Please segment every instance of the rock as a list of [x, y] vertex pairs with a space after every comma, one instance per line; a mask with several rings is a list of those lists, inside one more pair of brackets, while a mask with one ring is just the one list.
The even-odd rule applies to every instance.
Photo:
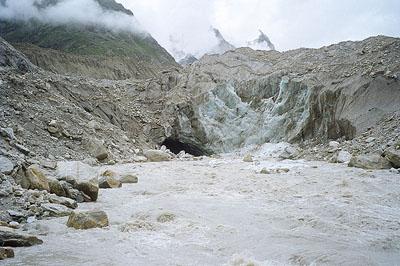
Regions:
[[14, 165], [7, 157], [3, 156], [0, 155], [0, 173], [6, 174], [10, 174], [13, 171]]
[[253, 158], [251, 154], [246, 154], [243, 159], [243, 162], [253, 162]]
[[26, 172], [26, 176], [29, 182], [29, 187], [30, 189], [34, 189], [50, 191], [50, 189], [48, 181], [46, 177], [38, 167], [37, 165], [32, 165], [27, 168]]
[[161, 223], [171, 222], [171, 221], [175, 220], [176, 216], [175, 214], [169, 213], [164, 213], [162, 214], [157, 217], [157, 221]]
[[13, 258], [14, 256], [14, 252], [12, 248], [6, 247], [1, 247], [0, 250], [0, 260], [3, 260], [9, 258]]
[[88, 139], [85, 144], [86, 148], [90, 154], [100, 161], [102, 161], [108, 158], [109, 154], [108, 151], [103, 144], [103, 142], [99, 140], [92, 138], [90, 139]]
[[27, 155], [31, 154], [30, 153], [30, 150], [24, 146], [20, 144], [15, 144], [15, 147], [24, 154]]
[[59, 181], [55, 179], [48, 179], [49, 186], [50, 190], [50, 193], [52, 193], [58, 196], [65, 197], [67, 196], [67, 193]]
[[102, 176], [112, 177], [116, 178], [117, 177], [117, 173], [113, 172], [115, 171], [109, 170], [104, 171], [101, 175]]
[[124, 184], [125, 183], [127, 184], [138, 183], [138, 177], [134, 175], [130, 174], [126, 174], [128, 175], [124, 175], [120, 178], [120, 182]]
[[400, 168], [400, 149], [390, 148], [386, 150], [385, 149], [384, 155], [387, 160], [396, 168]]
[[375, 138], [373, 137], [369, 137], [364, 141], [367, 143], [371, 143], [375, 141]]
[[171, 156], [167, 153], [163, 151], [159, 150], [147, 150], [143, 152], [144, 156], [151, 162], [158, 162], [167, 161], [171, 160]]
[[352, 157], [348, 165], [348, 166], [366, 169], [389, 169], [392, 167], [390, 163], [387, 159], [383, 157], [378, 154], [363, 154], [365, 155], [352, 156]]
[[65, 197], [61, 197], [51, 194], [49, 196], [49, 202], [51, 203], [63, 205], [69, 208], [70, 208], [74, 209], [78, 207], [78, 205], [76, 201], [70, 198]]
[[264, 169], [261, 169], [260, 174], [271, 174], [271, 171], [266, 168], [262, 168]]
[[16, 229], [20, 228], [20, 224], [19, 223], [15, 221], [10, 221], [12, 222], [9, 222], [8, 226], [12, 228]]
[[339, 163], [349, 163], [352, 157], [352, 156], [349, 152], [342, 150], [344, 151], [339, 151], [339, 153], [337, 155], [336, 162]]
[[107, 215], [104, 211], [89, 211], [85, 212], [75, 212], [71, 213], [67, 222], [67, 227], [72, 227], [76, 229], [81, 229], [100, 228], [105, 227], [109, 225], [109, 223]]
[[77, 189], [82, 192], [89, 197], [91, 201], [96, 201], [98, 197], [99, 188], [97, 178], [87, 181], [79, 182], [77, 185]]
[[31, 246], [44, 243], [43, 242], [43, 241], [34, 236], [29, 235], [25, 235], [17, 233], [10, 229], [2, 228], [0, 226], [0, 246], [19, 247], [24, 247]]
[[146, 158], [147, 157], [137, 155], [134, 155], [133, 157], [133, 161], [136, 162], [145, 162], [149, 160]]
[[0, 135], [8, 139], [9, 140], [14, 140], [15, 138], [14, 132], [12, 128], [0, 128]]
[[46, 212], [46, 211], [49, 212], [49, 216], [60, 217], [67, 216], [71, 214], [72, 212], [73, 211], [69, 208], [63, 205], [51, 203], [44, 203], [46, 204], [41, 204], [41, 208]]
[[330, 141], [329, 143], [329, 147], [333, 149], [338, 149], [340, 144], [339, 142], [335, 141]]
[[111, 176], [104, 176], [100, 178], [99, 183], [99, 188], [107, 189], [108, 188], [118, 188], [122, 186], [122, 183], [118, 180]]

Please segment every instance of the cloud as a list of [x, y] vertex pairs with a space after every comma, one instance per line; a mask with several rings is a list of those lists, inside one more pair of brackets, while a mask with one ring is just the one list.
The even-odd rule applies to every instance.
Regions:
[[183, 43], [186, 51], [195, 54], [213, 46], [213, 37], [208, 30], [212, 26], [218, 28], [229, 42], [237, 46], [242, 46], [257, 37], [259, 29], [266, 33], [279, 51], [304, 47], [314, 48], [346, 40], [358, 40], [380, 34], [392, 36], [400, 36], [400, 1], [396, 0], [255, 0], [148, 0], [118, 0], [133, 11], [140, 22], [161, 44], [169, 50], [173, 45], [168, 37], [172, 35]]
[[38, 8], [37, 3], [42, 3], [46, 0], [5, 0], [4, 8], [3, 5], [0, 10], [0, 19], [8, 20], [13, 19], [28, 21], [32, 19], [37, 19], [44, 22], [58, 24], [76, 23], [90, 25], [98, 25], [106, 27], [112, 30], [121, 31], [119, 30], [129, 31], [137, 33], [143, 33], [143, 29], [138, 22], [135, 17], [124, 13], [109, 10], [105, 10], [94, 0], [67, 0], [59, 1], [56, 5], [51, 5], [45, 8]]

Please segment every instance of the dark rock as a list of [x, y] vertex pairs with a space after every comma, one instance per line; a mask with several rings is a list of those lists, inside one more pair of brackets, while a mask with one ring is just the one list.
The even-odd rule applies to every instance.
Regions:
[[42, 244], [43, 242], [42, 240], [34, 236], [29, 235], [25, 235], [17, 233], [11, 230], [0, 228], [0, 246], [5, 247], [3, 246], [18, 247], [22, 247], [31, 246], [39, 244]]
[[91, 201], [96, 201], [98, 197], [99, 187], [97, 181], [97, 179], [91, 179], [93, 180], [79, 182], [77, 185], [77, 189], [82, 192], [89, 197]]
[[0, 260], [3, 260], [9, 258], [13, 258], [14, 256], [14, 250], [12, 248], [6, 247], [1, 247], [0, 250]]

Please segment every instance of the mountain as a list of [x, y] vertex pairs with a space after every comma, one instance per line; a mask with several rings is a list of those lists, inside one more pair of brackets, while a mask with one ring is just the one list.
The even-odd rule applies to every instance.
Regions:
[[255, 50], [275, 50], [275, 46], [274, 45], [266, 34], [260, 30], [259, 31], [259, 36], [255, 40], [247, 42], [247, 46]]
[[[27, 20], [2, 18], [0, 22], [0, 36], [11, 43], [21, 51], [35, 64], [44, 69], [61, 74], [78, 74], [98, 78], [118, 79], [151, 77], [164, 69], [172, 67], [179, 67], [171, 55], [148, 33], [112, 29], [100, 24], [87, 24], [78, 22], [70, 23], [53, 23], [33, 18]], [[115, 12], [128, 16], [134, 20], [134, 16], [132, 12], [113, 0], [95, 0], [102, 9], [107, 12]], [[42, 11], [68, 0], [47, 0], [36, 3], [36, 8]], [[5, 8], [8, 2], [1, 0], [0, 4]]]
[[190, 54], [187, 54], [185, 57], [178, 61], [179, 64], [183, 66], [187, 66], [192, 64], [197, 61], [199, 60], [194, 56]]
[[210, 49], [207, 53], [208, 54], [222, 54], [228, 51], [236, 49], [235, 48], [235, 46], [234, 46], [227, 41], [225, 39], [219, 30], [215, 28], [212, 29], [212, 30], [216, 39], [217, 39], [217, 45]]

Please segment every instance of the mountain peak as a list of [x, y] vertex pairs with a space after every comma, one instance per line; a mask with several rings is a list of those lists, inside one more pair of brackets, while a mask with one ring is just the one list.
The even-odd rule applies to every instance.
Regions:
[[259, 37], [254, 40], [247, 43], [248, 46], [253, 49], [258, 50], [275, 50], [275, 46], [274, 45], [266, 34], [261, 30], [259, 30]]

